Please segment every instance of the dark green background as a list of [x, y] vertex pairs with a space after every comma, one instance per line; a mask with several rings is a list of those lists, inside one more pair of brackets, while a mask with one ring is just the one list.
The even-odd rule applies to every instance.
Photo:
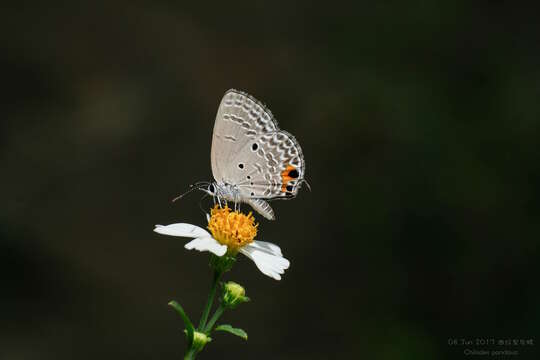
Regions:
[[[462, 359], [464, 349], [487, 349], [480, 346], [448, 346], [448, 339], [540, 339], [540, 261], [540, 151], [540, 27], [536, 10], [498, 2], [458, 2], [449, 1], [289, 2], [232, 1], [160, 2], [124, 1], [13, 3], [1, 9], [0, 107], [0, 359], [181, 359], [184, 348], [181, 319], [165, 304], [175, 298], [193, 318], [198, 318], [209, 287], [208, 255], [184, 250], [184, 239], [160, 236], [152, 232], [153, 225], [184, 221], [204, 225], [197, 194], [171, 205], [170, 200], [197, 180], [211, 180], [210, 145], [215, 113], [223, 92], [232, 87], [249, 92], [269, 106], [284, 129], [294, 134], [302, 145], [313, 192], [304, 191], [293, 201], [273, 202], [278, 218], [274, 223], [261, 219], [259, 239], [278, 243], [292, 264], [280, 283], [264, 276], [243, 256], [228, 277], [243, 284], [253, 301], [224, 316], [224, 321], [245, 329], [251, 338], [247, 342], [222, 332], [199, 357], [205, 359]], [[514, 359], [535, 358], [539, 344], [490, 348], [520, 351]]]

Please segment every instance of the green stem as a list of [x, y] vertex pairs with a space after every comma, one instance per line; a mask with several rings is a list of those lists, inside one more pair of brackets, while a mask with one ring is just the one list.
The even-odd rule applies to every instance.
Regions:
[[191, 360], [195, 359], [196, 353], [195, 349], [191, 348], [190, 348], [184, 357], [184, 360]]
[[205, 328], [209, 313], [213, 304], [215, 294], [219, 280], [222, 274], [222, 272], [217, 270], [214, 271], [213, 281], [210, 293], [202, 315], [199, 323], [198, 330], [201, 331]]
[[221, 304], [216, 311], [212, 317], [209, 321], [205, 328], [204, 332], [208, 334], [210, 333], [213, 327], [217, 321], [223, 313], [224, 312], [226, 308]]

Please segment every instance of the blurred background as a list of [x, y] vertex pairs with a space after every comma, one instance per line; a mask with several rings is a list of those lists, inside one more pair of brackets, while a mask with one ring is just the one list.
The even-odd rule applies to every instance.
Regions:
[[[205, 225], [197, 193], [173, 204], [169, 201], [197, 180], [211, 180], [210, 147], [214, 119], [221, 96], [229, 87], [247, 91], [268, 105], [283, 128], [294, 134], [302, 145], [311, 192], [304, 189], [294, 201], [273, 202], [278, 218], [274, 223], [260, 218], [259, 238], [279, 244], [292, 265], [280, 283], [264, 276], [243, 256], [226, 278], [242, 283], [253, 301], [224, 316], [223, 321], [247, 330], [249, 341], [219, 332], [198, 359], [461, 359], [466, 349], [519, 351], [513, 359], [538, 358], [540, 323], [540, 249], [540, 154], [538, 150], [540, 131], [540, 27], [536, 11], [500, 2], [409, 1], [361, 2], [184, 2], [100, 1], [91, 2], [27, 2], [4, 4], [0, 17], [1, 71], [0, 148], [0, 359], [181, 359], [185, 348], [182, 321], [166, 302], [177, 299], [193, 319], [199, 319], [211, 280], [207, 254], [184, 250], [185, 239], [161, 236], [151, 232], [155, 223], [186, 222]], [[533, 340], [535, 344], [477, 346], [475, 339]], [[454, 340], [474, 343], [452, 345]]]

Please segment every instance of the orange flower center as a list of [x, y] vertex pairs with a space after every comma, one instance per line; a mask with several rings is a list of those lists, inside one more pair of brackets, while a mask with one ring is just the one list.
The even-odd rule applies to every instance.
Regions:
[[235, 253], [242, 247], [252, 242], [256, 235], [258, 224], [255, 224], [255, 220], [251, 212], [247, 215], [244, 214], [238, 211], [231, 211], [229, 207], [221, 208], [217, 205], [211, 210], [211, 216], [208, 224], [208, 228], [212, 234], [213, 237], [220, 243], [227, 246], [230, 252]]

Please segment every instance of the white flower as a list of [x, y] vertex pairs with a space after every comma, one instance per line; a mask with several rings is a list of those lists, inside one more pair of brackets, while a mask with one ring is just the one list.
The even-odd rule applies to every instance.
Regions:
[[209, 251], [220, 257], [228, 252], [234, 254], [239, 252], [251, 259], [262, 273], [277, 280], [281, 280], [281, 276], [291, 263], [283, 257], [280, 247], [269, 242], [259, 241], [253, 239], [257, 231], [257, 227], [251, 214], [247, 215], [237, 212], [232, 212], [229, 208], [220, 209], [216, 207], [211, 211], [212, 215], [209, 219], [209, 228], [212, 234], [200, 227], [191, 224], [181, 223], [166, 225], [156, 225], [154, 231], [160, 234], [190, 238], [194, 239], [184, 246], [189, 250]]

